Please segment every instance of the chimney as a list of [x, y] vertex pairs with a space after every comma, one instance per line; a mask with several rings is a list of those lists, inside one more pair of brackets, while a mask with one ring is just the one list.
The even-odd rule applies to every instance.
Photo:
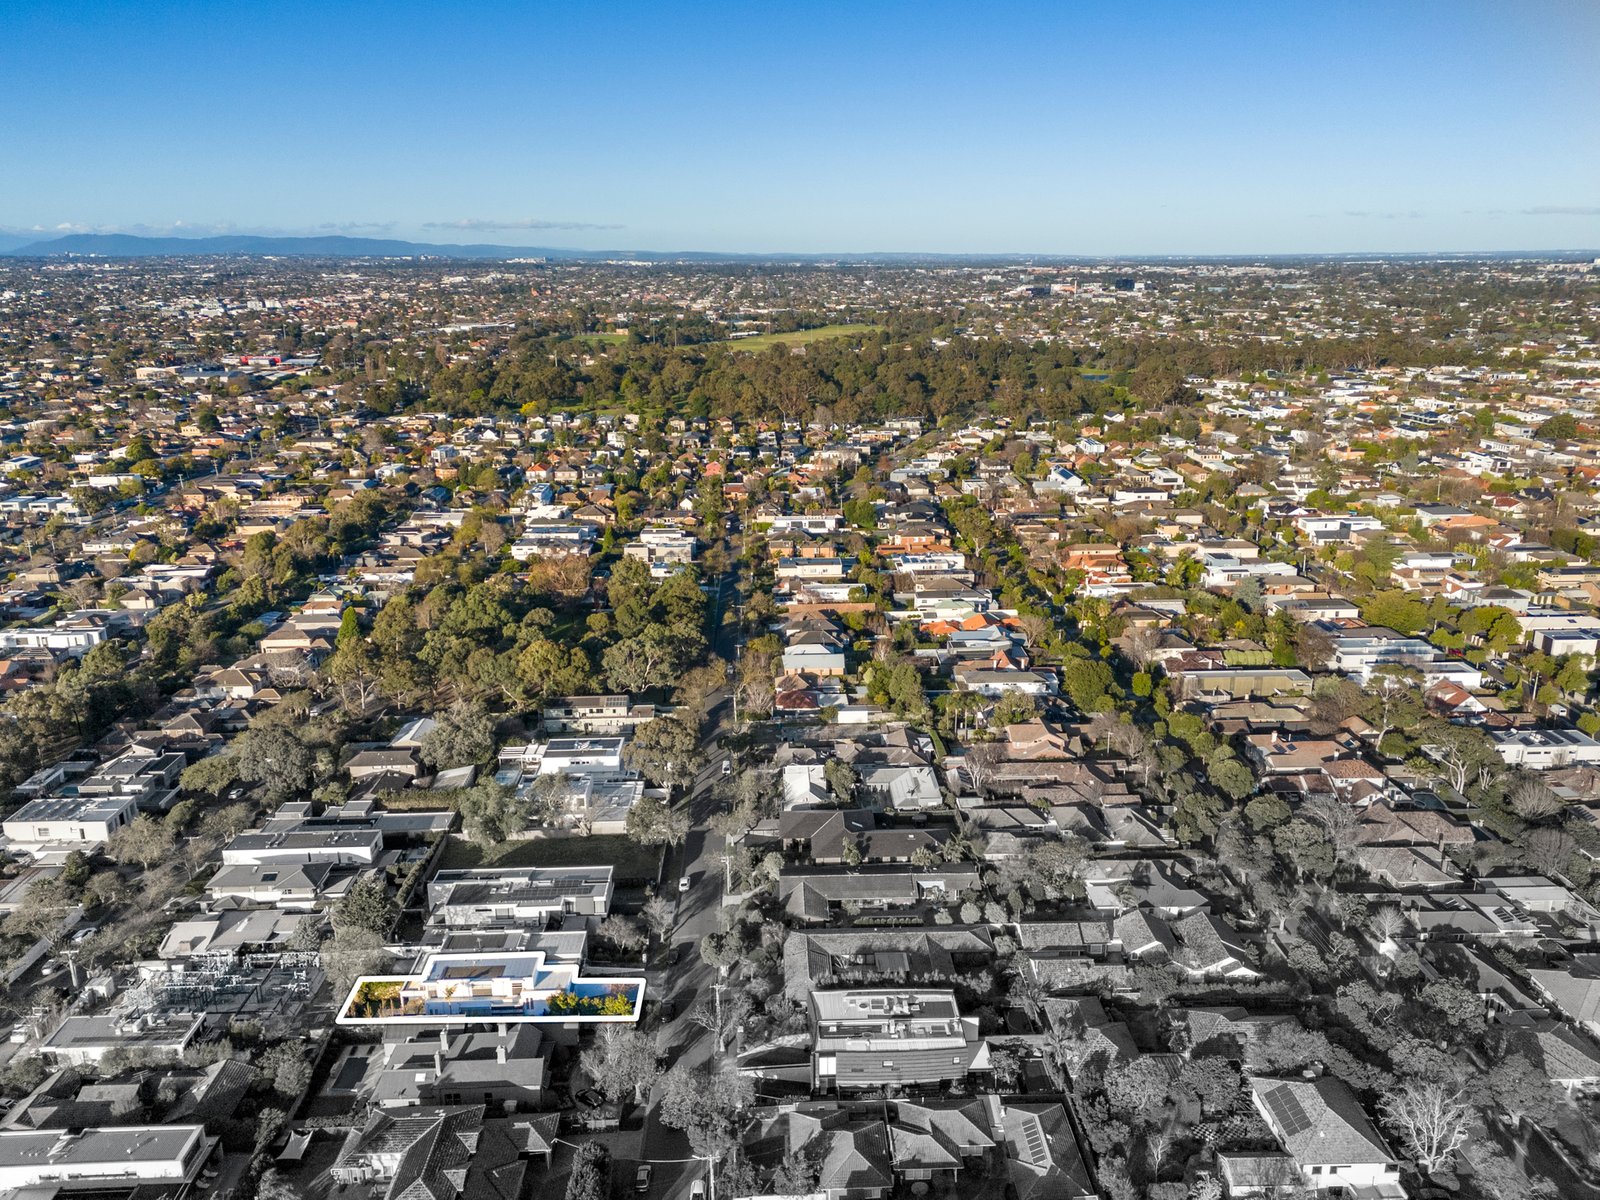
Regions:
[[507, 1048], [504, 1041], [499, 1041], [496, 1047], [496, 1063], [503, 1065], [507, 1062], [508, 1056]]
[[444, 1070], [444, 1054], [437, 1051], [434, 1055], [434, 1067], [436, 1075], [442, 1077]]
[[447, 1052], [449, 1049], [449, 1037], [447, 1029], [441, 1028], [439, 1032], [439, 1040], [440, 1050]]

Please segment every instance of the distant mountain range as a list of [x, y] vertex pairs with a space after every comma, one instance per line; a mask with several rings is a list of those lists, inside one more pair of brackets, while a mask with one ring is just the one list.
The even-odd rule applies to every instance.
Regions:
[[945, 261], [1034, 261], [1027, 255], [984, 256], [929, 254], [749, 254], [691, 251], [594, 250], [481, 244], [442, 244], [343, 236], [280, 236], [224, 235], [201, 237], [157, 237], [115, 234], [71, 234], [47, 240], [18, 243], [14, 235], [0, 235], [0, 256], [23, 257], [91, 256], [121, 258], [234, 255], [245, 256], [407, 258], [491, 259], [540, 258], [571, 261], [726, 262], [803, 261], [814, 262], [847, 260], [880, 262]]
[[1581, 259], [1595, 257], [1595, 250], [1271, 255], [1075, 256], [1067, 255], [908, 253], [898, 252], [809, 254], [684, 251], [595, 250], [479, 244], [442, 244], [343, 236], [281, 236], [225, 235], [201, 237], [155, 237], [125, 234], [72, 234], [45, 240], [28, 240], [28, 235], [0, 233], [0, 257], [86, 256], [124, 258], [219, 255], [354, 258], [436, 258], [494, 260], [540, 258], [561, 261], [616, 261], [730, 263], [809, 262], [992, 264], [1071, 264], [1299, 261], [1484, 259], [1522, 257]]
[[628, 254], [482, 244], [465, 245], [417, 243], [403, 240], [339, 236], [280, 236], [224, 235], [200, 237], [155, 237], [113, 233], [109, 234], [72, 234], [16, 246], [0, 252], [12, 257], [47, 257], [73, 255], [132, 258], [195, 255], [295, 256], [300, 257], [414, 257], [423, 256], [470, 259], [503, 259], [527, 257], [552, 257], [574, 259], [633, 257], [657, 259], [683, 257], [675, 255]]

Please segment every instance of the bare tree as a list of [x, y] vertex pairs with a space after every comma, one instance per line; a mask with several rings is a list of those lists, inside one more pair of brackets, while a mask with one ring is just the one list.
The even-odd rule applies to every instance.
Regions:
[[1147, 670], [1156, 659], [1162, 639], [1162, 631], [1154, 626], [1142, 625], [1129, 629], [1122, 639], [1122, 648], [1130, 660], [1142, 670]]
[[1303, 807], [1304, 814], [1323, 828], [1330, 840], [1336, 861], [1345, 862], [1356, 849], [1356, 834], [1360, 824], [1359, 818], [1352, 806], [1335, 795], [1319, 794], [1307, 802]]
[[613, 912], [601, 922], [596, 932], [601, 939], [609, 943], [618, 950], [626, 954], [645, 948], [648, 938], [647, 932], [640, 921], [620, 913]]
[[1380, 905], [1369, 912], [1369, 927], [1373, 935], [1383, 942], [1394, 942], [1407, 928], [1407, 919], [1398, 907], [1391, 905]]
[[1529, 864], [1543, 874], [1548, 875], [1563, 872], [1579, 846], [1576, 839], [1562, 830], [1553, 828], [1542, 828], [1534, 831], [1528, 837], [1524, 856]]
[[1420, 1167], [1431, 1176], [1449, 1163], [1455, 1151], [1467, 1140], [1469, 1109], [1462, 1099], [1462, 1091], [1436, 1080], [1410, 1080], [1383, 1094], [1379, 1108], [1385, 1123], [1403, 1142]]
[[75, 606], [79, 608], [87, 608], [100, 596], [100, 582], [92, 576], [83, 576], [71, 582], [63, 589], [72, 600]]
[[640, 915], [648, 930], [658, 938], [664, 938], [671, 928], [673, 921], [671, 905], [660, 895], [651, 895], [645, 902], [641, 909]]
[[1170, 1126], [1163, 1126], [1153, 1130], [1147, 1135], [1146, 1144], [1152, 1177], [1158, 1175], [1162, 1164], [1173, 1142], [1173, 1134]]
[[[1367, 702], [1366, 695], [1355, 681], [1347, 678], [1322, 680], [1312, 698], [1309, 710], [1313, 731], [1322, 734], [1334, 730], [1350, 718], [1364, 712]], [[1301, 654], [1301, 660], [1306, 661], [1305, 656]]]
[[722, 1053], [726, 1048], [728, 1039], [744, 1022], [750, 1011], [750, 1002], [743, 993], [727, 989], [732, 993], [718, 1003], [713, 996], [705, 995], [687, 1012], [688, 1019], [711, 1033], [715, 1039], [717, 1052]]
[[1046, 991], [1028, 967], [1024, 967], [1016, 975], [1007, 996], [1007, 1003], [1011, 1006], [1022, 1010], [1032, 1022], [1038, 1022], [1042, 1014]]
[[1037, 649], [1054, 628], [1054, 624], [1049, 617], [1035, 614], [1024, 614], [1016, 620], [1029, 648]]
[[[774, 704], [774, 690], [770, 667], [761, 667], [758, 663], [758, 669], [746, 669], [741, 672], [738, 684], [738, 694], [739, 704], [747, 717], [763, 718], [772, 712]], [[747, 663], [753, 660], [747, 658]]]
[[1527, 821], [1534, 822], [1547, 819], [1561, 812], [1565, 806], [1565, 801], [1540, 780], [1530, 776], [1522, 776], [1513, 786], [1507, 798], [1510, 806], [1517, 815]]
[[1127, 758], [1136, 765], [1144, 765], [1152, 757], [1149, 737], [1139, 726], [1131, 722], [1119, 720], [1108, 736], [1108, 744], [1112, 752]]
[[191, 879], [204, 867], [211, 857], [221, 846], [220, 839], [202, 834], [183, 840], [182, 849], [183, 858]]
[[1315, 670], [1324, 669], [1332, 659], [1335, 643], [1332, 634], [1315, 623], [1306, 622], [1302, 624], [1296, 634], [1295, 641], [1296, 653], [1302, 663]]
[[661, 1074], [653, 1038], [635, 1028], [610, 1025], [601, 1028], [592, 1046], [580, 1054], [580, 1062], [584, 1069], [608, 1097], [619, 1099], [631, 1094], [635, 1103], [641, 1103]]
[[974, 791], [981, 796], [986, 795], [998, 766], [1005, 756], [1003, 748], [997, 743], [985, 742], [969, 748], [963, 757], [963, 770]]
[[571, 777], [561, 772], [537, 776], [528, 792], [531, 803], [529, 814], [532, 819], [547, 826], [560, 826], [574, 814], [576, 795], [573, 788]]
[[1103, 743], [1107, 753], [1111, 750], [1113, 737], [1121, 721], [1115, 712], [1097, 712], [1089, 719], [1088, 728], [1092, 742]]
[[117, 831], [110, 840], [109, 849], [113, 858], [122, 863], [136, 863], [148, 871], [156, 864], [169, 860], [177, 846], [176, 836], [168, 826], [147, 814], [139, 814], [133, 822]]

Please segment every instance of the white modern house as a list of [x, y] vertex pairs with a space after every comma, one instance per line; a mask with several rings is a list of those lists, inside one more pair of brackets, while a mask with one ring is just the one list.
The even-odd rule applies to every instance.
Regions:
[[1342, 543], [1351, 541], [1357, 533], [1379, 532], [1385, 527], [1378, 518], [1351, 513], [1340, 514], [1309, 514], [1298, 517], [1294, 520], [1294, 525], [1307, 539], [1315, 544]]
[[602, 977], [584, 978], [574, 963], [550, 963], [542, 950], [498, 953], [425, 953], [411, 974], [363, 977], [355, 982], [336, 1020], [341, 1025], [384, 1027], [414, 1025], [445, 1027], [475, 1024], [526, 1023], [637, 1023], [646, 987], [644, 978]]
[[537, 771], [539, 775], [567, 774], [572, 775], [619, 776], [627, 774], [622, 754], [626, 739], [619, 737], [552, 737], [540, 748]]
[[613, 891], [612, 866], [596, 866], [508, 868], [485, 871], [470, 869], [440, 871], [427, 885], [431, 920], [453, 927], [512, 925], [541, 927], [552, 918], [567, 914], [603, 917], [609, 912]]
[[639, 535], [637, 540], [623, 546], [623, 555], [638, 559], [646, 564], [654, 578], [667, 578], [683, 567], [692, 564], [698, 544], [697, 538], [674, 526], [646, 527]]
[[154, 1126], [134, 1125], [71, 1129], [0, 1129], [0, 1194], [48, 1196], [103, 1188], [123, 1194], [142, 1186], [179, 1189], [195, 1182], [218, 1140], [208, 1136], [202, 1124]]
[[1334, 632], [1330, 666], [1334, 669], [1353, 676], [1364, 684], [1379, 666], [1389, 665], [1420, 668], [1438, 658], [1438, 650], [1425, 640], [1400, 634], [1393, 630], [1374, 626]]
[[1230, 554], [1203, 554], [1200, 559], [1203, 569], [1202, 582], [1208, 587], [1232, 587], [1247, 578], [1293, 577], [1299, 573], [1293, 564], [1255, 558], [1243, 558]]
[[334, 865], [373, 866], [383, 852], [383, 836], [377, 829], [340, 829], [321, 826], [307, 826], [273, 830], [249, 831], [236, 836], [222, 851], [223, 866], [276, 864], [286, 866], [320, 863]]
[[843, 558], [818, 556], [818, 557], [780, 558], [774, 566], [774, 575], [777, 580], [806, 581], [823, 581], [844, 579], [847, 564]]
[[774, 516], [771, 520], [771, 532], [776, 533], [799, 531], [810, 533], [828, 533], [837, 531], [842, 526], [842, 514], [834, 512], [823, 512], [808, 514], [784, 514]]
[[51, 625], [36, 627], [19, 627], [0, 631], [0, 653], [14, 653], [20, 650], [45, 650], [57, 658], [80, 658], [95, 646], [107, 639], [109, 622], [103, 618], [85, 618], [64, 618]]
[[1081, 477], [1067, 468], [1058, 466], [1052, 468], [1040, 479], [1033, 482], [1032, 487], [1034, 493], [1043, 496], [1068, 496], [1077, 495], [1087, 490], [1088, 485]]
[[63, 846], [86, 848], [107, 842], [116, 831], [131, 823], [138, 809], [134, 795], [112, 794], [83, 796], [49, 796], [28, 802], [6, 819], [2, 827], [6, 837], [16, 849], [29, 849]]
[[1575, 729], [1538, 728], [1503, 731], [1490, 734], [1496, 750], [1508, 765], [1526, 767], [1530, 769], [1544, 769], [1584, 764], [1600, 763], [1600, 742]]

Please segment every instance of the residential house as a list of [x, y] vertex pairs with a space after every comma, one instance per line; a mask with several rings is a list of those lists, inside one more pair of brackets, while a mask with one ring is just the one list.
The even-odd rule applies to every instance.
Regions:
[[338, 1187], [380, 1186], [385, 1200], [470, 1200], [480, 1197], [514, 1200], [522, 1194], [527, 1166], [527, 1124], [487, 1117], [485, 1104], [457, 1107], [425, 1107], [374, 1111], [362, 1128], [350, 1130], [327, 1175]]
[[971, 1073], [988, 1070], [988, 1045], [979, 1034], [977, 1018], [961, 1016], [953, 991], [874, 989], [846, 989], [814, 992], [811, 997], [814, 1089], [843, 1091], [932, 1085], [962, 1081]]
[[612, 866], [501, 868], [493, 870], [460, 869], [439, 871], [429, 883], [427, 893], [431, 920], [453, 927], [521, 925], [540, 927], [561, 916], [571, 914], [602, 917], [609, 912], [613, 893]]
[[1295, 1160], [1304, 1186], [1320, 1192], [1336, 1190], [1399, 1200], [1406, 1195], [1399, 1181], [1399, 1165], [1348, 1085], [1336, 1077], [1324, 1076], [1314, 1079], [1280, 1079], [1253, 1077], [1249, 1080], [1254, 1105], [1286, 1153]]

